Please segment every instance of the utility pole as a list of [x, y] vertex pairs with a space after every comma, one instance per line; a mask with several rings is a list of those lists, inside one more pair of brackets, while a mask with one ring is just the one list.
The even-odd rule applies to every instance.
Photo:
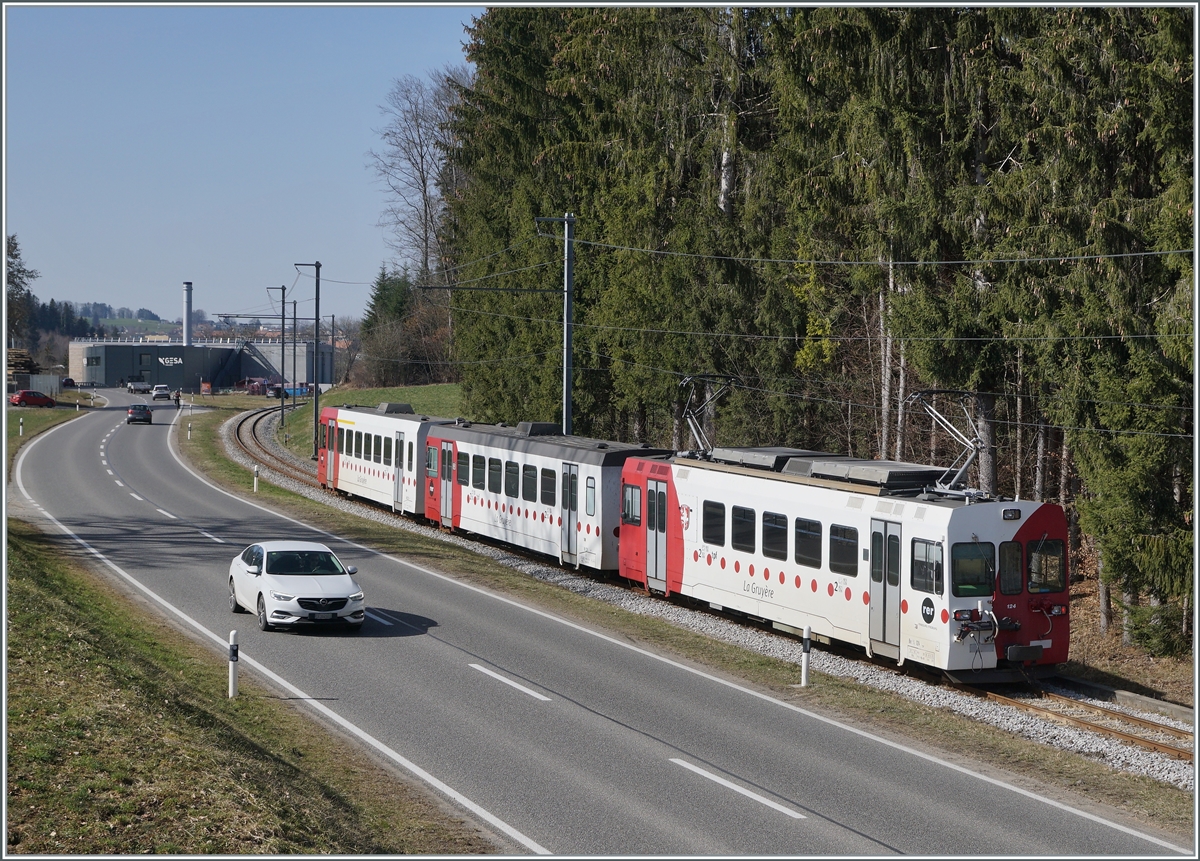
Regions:
[[298, 263], [294, 266], [313, 266], [315, 270], [314, 338], [314, 373], [313, 396], [313, 447], [312, 460], [318, 460], [319, 389], [319, 372], [317, 372], [320, 340], [319, 333], [320, 316], [319, 311], [320, 275], [321, 263], [317, 261], [312, 264]]
[[[298, 379], [297, 364], [297, 359], [296, 355], [297, 351], [298, 326], [297, 311], [297, 301], [293, 299], [293, 360], [292, 389], [293, 393], [292, 398], [292, 404], [295, 408], [295, 390]], [[284, 394], [286, 400], [286, 388]]]
[[[286, 326], [286, 287], [282, 285], [280, 288], [266, 288], [268, 292], [274, 289], [281, 289], [281, 319], [280, 342], [280, 360], [281, 380], [285, 376], [283, 372], [285, 368], [284, 337]], [[286, 420], [283, 397], [280, 397], [280, 426], [284, 428]]]
[[573, 365], [572, 359], [573, 309], [573, 270], [574, 262], [573, 243], [575, 218], [573, 214], [568, 212], [562, 217], [536, 217], [534, 222], [560, 222], [564, 224], [564, 255], [563, 372], [563, 417], [562, 422], [563, 434], [569, 436], [572, 432], [572, 387]]
[[331, 339], [331, 371], [330, 376], [331, 386], [335, 381], [334, 379], [336, 371], [336, 360], [335, 362], [336, 352], [335, 325], [335, 315], [331, 315], [330, 337]]

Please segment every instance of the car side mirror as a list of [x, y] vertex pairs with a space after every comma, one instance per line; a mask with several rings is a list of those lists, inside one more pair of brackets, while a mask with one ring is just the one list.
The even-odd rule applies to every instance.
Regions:
[[257, 565], [247, 565], [246, 568], [247, 573], [253, 576], [259, 576], [261, 572], [261, 567]]
[[357, 570], [356, 566], [351, 565], [346, 567], [346, 570], [349, 575], [353, 575], [357, 573], [358, 568]]

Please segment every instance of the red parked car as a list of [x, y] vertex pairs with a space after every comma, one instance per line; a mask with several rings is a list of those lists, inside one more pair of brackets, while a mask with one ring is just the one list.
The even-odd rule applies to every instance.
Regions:
[[20, 390], [10, 396], [10, 404], [18, 406], [38, 406], [54, 408], [57, 405], [54, 399], [37, 391], [31, 390]]

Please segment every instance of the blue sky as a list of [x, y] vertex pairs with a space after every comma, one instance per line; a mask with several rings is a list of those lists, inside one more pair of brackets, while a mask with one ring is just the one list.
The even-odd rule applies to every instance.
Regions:
[[386, 123], [379, 110], [396, 78], [409, 74], [423, 77], [449, 63], [463, 63], [464, 27], [485, 10], [468, 6], [4, 6], [5, 121], [4, 233], [17, 235], [25, 264], [42, 274], [31, 286], [40, 300], [98, 301], [136, 309], [143, 306], [170, 320], [182, 315], [182, 282], [194, 282], [193, 306], [209, 314], [278, 314], [279, 286], [288, 286], [288, 314], [295, 298], [300, 316], [313, 315], [313, 267], [297, 280], [296, 262], [322, 262], [320, 316], [362, 316], [379, 265], [393, 258], [377, 222], [385, 201], [366, 154], [380, 145], [375, 131]]

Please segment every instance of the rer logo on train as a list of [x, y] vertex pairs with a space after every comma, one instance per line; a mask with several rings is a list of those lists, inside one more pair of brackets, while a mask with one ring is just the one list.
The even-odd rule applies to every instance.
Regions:
[[935, 610], [934, 605], [931, 599], [927, 597], [922, 603], [921, 610], [923, 620], [927, 624], [932, 624], [935, 614]]

